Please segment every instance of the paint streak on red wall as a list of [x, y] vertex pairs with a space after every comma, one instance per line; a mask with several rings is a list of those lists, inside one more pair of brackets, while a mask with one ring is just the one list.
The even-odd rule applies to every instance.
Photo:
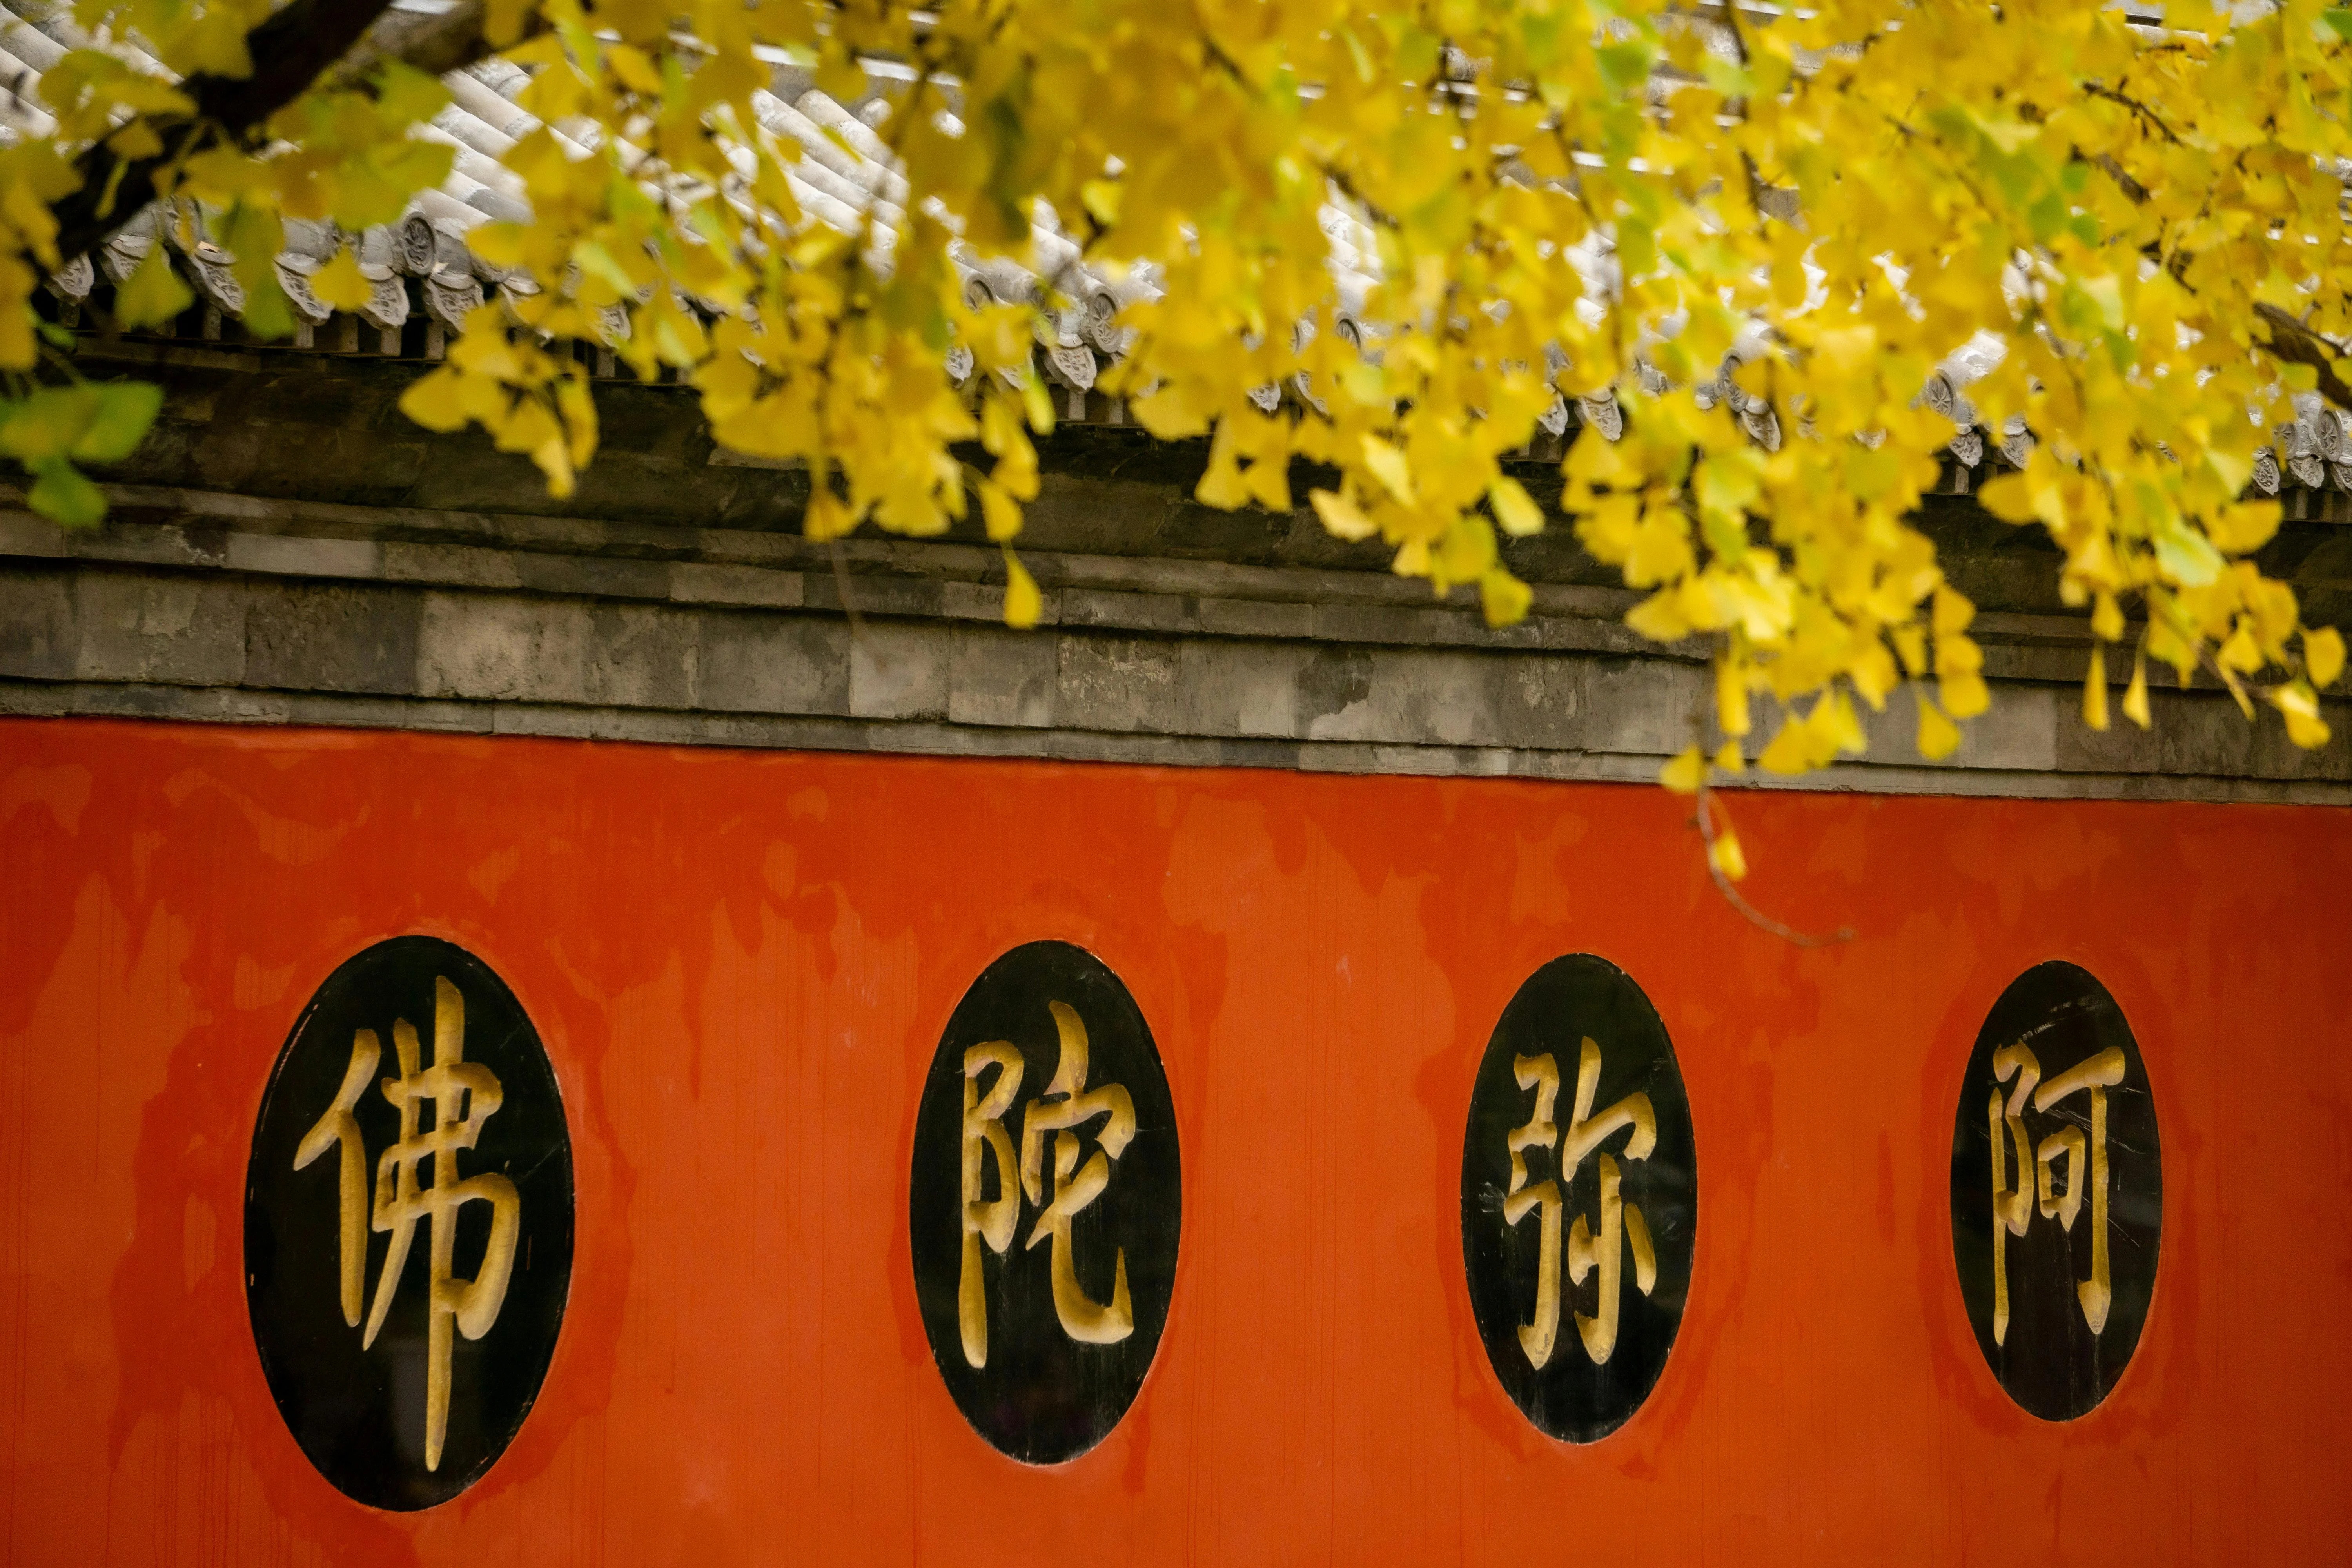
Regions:
[[[1855, 928], [1851, 942], [1806, 952], [1746, 923], [1706, 883], [1679, 802], [1654, 788], [881, 759], [81, 721], [6, 721], [0, 741], [0, 1555], [11, 1563], [724, 1564], [2106, 1563], [2339, 1562], [2352, 1512], [2341, 1432], [2352, 1398], [2352, 1064], [2345, 931], [2352, 816], [2315, 809], [1803, 796], [1737, 800], [1759, 904], [1802, 929]], [[243, 1166], [266, 1072], [310, 993], [354, 950], [407, 931], [446, 935], [491, 963], [537, 1020], [565, 1092], [577, 1162], [580, 1232], [571, 1308], [547, 1386], [520, 1437], [482, 1484], [425, 1515], [383, 1515], [349, 1503], [309, 1467], [277, 1415], [252, 1347], [239, 1273]], [[1098, 1449], [1055, 1471], [1002, 1459], [965, 1426], [935, 1373], [911, 1294], [905, 1203], [917, 1086], [950, 1008], [990, 958], [1045, 935], [1088, 946], [1124, 977], [1159, 1037], [1184, 1136], [1184, 1252], [1160, 1359], [1129, 1417]], [[1620, 1434], [1585, 1449], [1544, 1439], [1508, 1404], [1479, 1351], [1463, 1284], [1456, 1184], [1471, 1074], [1500, 1008], [1543, 960], [1581, 949], [1612, 958], [1646, 988], [1675, 1040], [1701, 1144], [1702, 1219], [1689, 1311], [1658, 1389]], [[2080, 962], [2110, 986], [2139, 1037], [2161, 1119], [2167, 1206], [2157, 1300], [2135, 1361], [2103, 1407], [2063, 1427], [2015, 1409], [1974, 1348], [1954, 1276], [1946, 1186], [1958, 1074], [1988, 1006], [2020, 970], [2050, 956]]]

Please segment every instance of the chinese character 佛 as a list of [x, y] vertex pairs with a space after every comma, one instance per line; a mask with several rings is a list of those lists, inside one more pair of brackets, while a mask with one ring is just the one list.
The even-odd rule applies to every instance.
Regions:
[[[1656, 1143], [1656, 1124], [1651, 1100], [1641, 1092], [1627, 1096], [1596, 1115], [1593, 1111], [1602, 1054], [1591, 1037], [1582, 1041], [1572, 1117], [1564, 1135], [1552, 1121], [1560, 1080], [1552, 1054], [1513, 1058], [1517, 1086], [1538, 1090], [1533, 1118], [1507, 1136], [1511, 1176], [1503, 1211], [1506, 1224], [1516, 1226], [1532, 1213], [1539, 1215], [1538, 1285], [1534, 1321], [1518, 1327], [1519, 1343], [1532, 1368], [1545, 1367], [1555, 1349], [1561, 1299], [1561, 1215], [1567, 1187], [1587, 1156], [1597, 1154], [1600, 1192], [1600, 1226], [1597, 1238], [1580, 1213], [1568, 1237], [1567, 1275], [1576, 1287], [1598, 1268], [1597, 1300], [1594, 1315], [1573, 1314], [1589, 1361], [1598, 1366], [1609, 1361], [1617, 1341], [1622, 1249], [1629, 1244], [1634, 1258], [1636, 1288], [1646, 1297], [1655, 1288], [1655, 1251], [1641, 1208], [1621, 1197], [1622, 1173], [1615, 1158], [1599, 1148], [1620, 1129], [1632, 1129], [1623, 1151], [1627, 1162], [1645, 1160]], [[1555, 1151], [1555, 1176], [1530, 1186], [1525, 1152], [1538, 1148]]]
[[[982, 1248], [1003, 1256], [1014, 1239], [1023, 1197], [1041, 1210], [1024, 1250], [1048, 1242], [1052, 1298], [1061, 1329], [1074, 1342], [1113, 1344], [1133, 1333], [1134, 1321], [1123, 1247], [1116, 1251], [1113, 1298], [1105, 1305], [1089, 1299], [1077, 1280], [1071, 1228], [1074, 1218], [1100, 1196], [1108, 1184], [1111, 1166], [1136, 1135], [1136, 1117], [1131, 1095], [1118, 1083], [1088, 1089], [1088, 1036], [1076, 1010], [1057, 1001], [1048, 1004], [1061, 1040], [1056, 1072], [1045, 1096], [1028, 1100], [1022, 1115], [1017, 1182], [1014, 1141], [1003, 1123], [1019, 1091], [1024, 1069], [1021, 1050], [1003, 1040], [974, 1046], [964, 1053], [961, 1159], [961, 1257], [959, 1287], [959, 1321], [964, 1358], [976, 1370], [986, 1365], [988, 1342]], [[1076, 1130], [1097, 1118], [1107, 1119], [1096, 1137], [1098, 1147], [1081, 1163], [1082, 1143]], [[996, 1196], [983, 1198], [983, 1175], [992, 1163]], [[983, 1095], [979, 1082], [993, 1068], [995, 1076]], [[1051, 1171], [1045, 1169], [1046, 1135], [1052, 1134]]]
[[[502, 1088], [488, 1067], [465, 1061], [463, 995], [448, 979], [436, 977], [432, 1068], [421, 1069], [417, 1034], [405, 1019], [394, 1020], [393, 1032], [400, 1076], [381, 1080], [381, 1093], [400, 1113], [400, 1136], [377, 1163], [373, 1208], [366, 1200], [364, 1141], [353, 1112], [380, 1059], [379, 1037], [370, 1029], [355, 1031], [351, 1059], [335, 1100], [298, 1146], [293, 1167], [299, 1172], [331, 1147], [340, 1147], [341, 1305], [347, 1326], [359, 1327], [366, 1245], [362, 1222], [392, 1236], [362, 1335], [362, 1349], [373, 1346], [400, 1285], [418, 1221], [430, 1220], [428, 1237], [425, 1466], [435, 1471], [441, 1458], [450, 1397], [452, 1328], [477, 1341], [494, 1324], [504, 1300], [517, 1248], [521, 1203], [512, 1181], [495, 1173], [459, 1178], [458, 1154], [476, 1146], [485, 1121], [502, 1104]], [[491, 1205], [490, 1234], [483, 1262], [472, 1280], [451, 1275], [458, 1209], [472, 1200]], [[419, 1168], [428, 1157], [434, 1162], [430, 1186], [419, 1186]], [[433, 1106], [433, 1126], [422, 1131], [420, 1110], [427, 1101]]]
[[[2036, 1212], [2071, 1233], [2084, 1202], [2086, 1179], [2092, 1211], [2092, 1278], [2074, 1282], [2078, 1303], [2093, 1336], [2103, 1332], [2111, 1301], [2108, 1237], [2107, 1089], [2123, 1082], [2126, 1061], [2120, 1047], [2111, 1047], [2043, 1083], [2034, 1053], [2021, 1042], [1998, 1048], [1991, 1062], [1996, 1083], [2017, 1079], [2005, 1105], [1998, 1087], [1990, 1099], [1994, 1294], [1993, 1339], [2004, 1344], [2010, 1319], [2009, 1283], [2005, 1252], [2007, 1237], [2025, 1236]], [[2022, 1120], [2029, 1094], [2035, 1112], [2046, 1112], [2068, 1096], [2087, 1091], [2091, 1131], [2087, 1142], [2080, 1128], [2064, 1126], [2033, 1145]], [[2063, 1191], [2057, 1190], [2053, 1169], [2063, 1157], [2066, 1166]], [[2014, 1145], [2016, 1185], [2010, 1185], [2010, 1147]]]

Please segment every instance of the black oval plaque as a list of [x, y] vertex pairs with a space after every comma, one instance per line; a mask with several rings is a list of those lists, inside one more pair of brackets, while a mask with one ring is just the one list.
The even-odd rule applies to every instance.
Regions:
[[1010, 950], [982, 973], [951, 1015], [921, 1092], [910, 1167], [910, 1244], [918, 1299], [935, 1361], [961, 1412], [993, 1447], [1028, 1464], [1055, 1464], [1086, 1452], [1110, 1432], [1133, 1401], [1152, 1363], [1171, 1299], [1180, 1238], [1181, 1194], [1177, 1127], [1163, 1068], [1146, 1022], [1118, 976], [1088, 952], [1066, 942], [1041, 941]]
[[2026, 971], [1996, 1001], [1978, 1037], [1960, 1089], [1951, 1162], [1951, 1209], [1956, 1265], [1969, 1320], [1987, 1362], [2008, 1394], [2030, 1413], [2053, 1422], [2083, 1415], [2105, 1398], [2136, 1349], [2152, 1300], [2162, 1222], [2162, 1179], [2157, 1121], [2146, 1070], [2131, 1030], [2114, 999], [2095, 977], [2071, 963], [2047, 962]]
[[1663, 1371], [1683, 1315], [1693, 1265], [1697, 1214], [1696, 1148], [1687, 1097], [1664, 1026], [1638, 985], [1611, 963], [1587, 953], [1550, 961], [1524, 984], [1497, 1021], [1474, 1085], [1461, 1172], [1463, 1245], [1472, 1309], [1490, 1363], [1515, 1404], [1544, 1433], [1570, 1442], [1591, 1442], [1617, 1429], [1641, 1406]]
[[574, 1227], [571, 1150], [558, 1087], [536, 1031], [510, 991], [481, 960], [446, 941], [410, 935], [373, 945], [339, 966], [319, 989], [278, 1058], [253, 1137], [244, 1225], [248, 1306], [260, 1361], [279, 1409], [306, 1456], [332, 1484], [358, 1501], [392, 1510], [428, 1508], [465, 1490], [497, 1461], [527, 1416], [551, 1363], [567, 1300]]

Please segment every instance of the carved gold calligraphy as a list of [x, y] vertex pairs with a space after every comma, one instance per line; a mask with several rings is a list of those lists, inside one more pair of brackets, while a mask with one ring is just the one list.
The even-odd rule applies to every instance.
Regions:
[[[362, 1348], [373, 1345], [402, 1282], [418, 1222], [428, 1221], [425, 1468], [437, 1470], [447, 1425], [454, 1331], [478, 1341], [497, 1321], [513, 1268], [520, 1222], [520, 1200], [513, 1182], [498, 1173], [459, 1176], [458, 1155], [476, 1146], [485, 1121], [503, 1104], [503, 1089], [488, 1068], [464, 1060], [465, 1013], [463, 995], [448, 979], [436, 978], [432, 1067], [421, 1068], [419, 1037], [407, 1019], [394, 1020], [393, 1031], [399, 1077], [382, 1079], [381, 1093], [400, 1115], [400, 1136], [378, 1159], [372, 1207], [365, 1199], [365, 1145], [353, 1111], [380, 1060], [380, 1042], [373, 1030], [356, 1030], [349, 1066], [334, 1101], [299, 1144], [293, 1168], [303, 1170], [331, 1147], [339, 1148], [341, 1306], [347, 1326], [359, 1327], [367, 1227], [392, 1237], [362, 1333]], [[490, 1231], [483, 1260], [473, 1279], [452, 1275], [459, 1209], [471, 1201], [490, 1205]], [[431, 1185], [420, 1184], [419, 1169], [428, 1158], [433, 1163]], [[422, 1127], [421, 1110], [433, 1107], [433, 1125]]]
[[[1992, 1073], [1997, 1083], [2016, 1082], [2006, 1100], [1997, 1087], [1988, 1101], [1992, 1162], [1993, 1340], [2005, 1344], [2011, 1317], [2006, 1241], [2025, 1236], [2035, 1216], [2056, 1219], [2062, 1229], [2071, 1234], [2084, 1202], [2086, 1181], [2092, 1218], [2092, 1277], [2075, 1282], [2076, 1298], [2086, 1325], [2094, 1336], [2103, 1333], [2113, 1298], [2109, 1258], [2109, 1171], [2107, 1089], [2122, 1083], [2126, 1070], [2125, 1053], [2112, 1046], [2044, 1082], [2034, 1053], [2021, 1042], [2001, 1047], [1992, 1055]], [[2068, 1125], [2032, 1143], [2022, 1117], [2030, 1096], [2032, 1110], [2042, 1113], [2077, 1092], [2087, 1096], [2090, 1133]], [[2055, 1172], [2062, 1160], [2066, 1170], [2062, 1189]], [[2014, 1148], [2014, 1183], [2010, 1173]]]
[[[1636, 1288], [1646, 1297], [1656, 1287], [1656, 1257], [1649, 1228], [1638, 1205], [1623, 1201], [1619, 1162], [1600, 1146], [1620, 1130], [1631, 1130], [1622, 1150], [1627, 1162], [1646, 1160], [1656, 1142], [1656, 1121], [1649, 1097], [1637, 1091], [1596, 1114], [1593, 1110], [1603, 1059], [1600, 1047], [1589, 1036], [1581, 1040], [1576, 1091], [1570, 1120], [1564, 1134], [1553, 1120], [1560, 1079], [1551, 1054], [1514, 1057], [1513, 1069], [1518, 1087], [1537, 1090], [1533, 1115], [1507, 1137], [1511, 1175], [1502, 1213], [1507, 1225], [1517, 1226], [1532, 1213], [1539, 1215], [1538, 1279], [1534, 1320], [1518, 1327], [1519, 1344], [1531, 1367], [1545, 1367], [1555, 1349], [1561, 1300], [1561, 1218], [1567, 1185], [1588, 1156], [1596, 1157], [1600, 1190], [1598, 1235], [1580, 1213], [1568, 1235], [1566, 1270], [1570, 1285], [1578, 1286], [1597, 1271], [1595, 1311], [1573, 1314], [1585, 1355], [1596, 1365], [1607, 1363], [1616, 1347], [1623, 1253], [1629, 1247], [1633, 1255]], [[1525, 1152], [1538, 1148], [1555, 1151], [1555, 1175], [1531, 1186]]]
[[[1110, 1302], [1098, 1304], [1087, 1296], [1077, 1279], [1071, 1221], [1105, 1193], [1112, 1167], [1137, 1133], [1136, 1113], [1129, 1091], [1116, 1082], [1088, 1089], [1089, 1049], [1086, 1026], [1073, 1007], [1055, 1000], [1048, 1004], [1061, 1044], [1055, 1073], [1044, 1096], [1030, 1100], [1023, 1110], [1017, 1187], [1014, 1184], [1013, 1141], [1003, 1123], [1021, 1088], [1024, 1055], [1008, 1041], [992, 1041], [969, 1047], [963, 1058], [961, 1190], [962, 1244], [958, 1300], [962, 1351], [971, 1367], [986, 1366], [988, 1336], [982, 1249], [1005, 1255], [1014, 1237], [1023, 1196], [1040, 1212], [1023, 1250], [1048, 1243], [1052, 1296], [1060, 1329], [1073, 1342], [1114, 1344], [1133, 1333], [1135, 1322], [1123, 1247], [1115, 1255], [1115, 1280]], [[1100, 1118], [1095, 1150], [1087, 1157], [1077, 1130]], [[984, 1178], [993, 1167], [995, 1196], [984, 1196]], [[982, 1095], [979, 1080], [992, 1068], [995, 1077]], [[1047, 1135], [1053, 1140], [1050, 1173], [1045, 1162]]]

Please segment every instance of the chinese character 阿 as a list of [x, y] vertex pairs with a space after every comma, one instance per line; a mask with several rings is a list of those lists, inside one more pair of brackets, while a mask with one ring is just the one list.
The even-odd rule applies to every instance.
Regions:
[[[381, 1093], [400, 1113], [400, 1138], [378, 1161], [373, 1206], [366, 1202], [364, 1142], [353, 1111], [380, 1059], [379, 1037], [370, 1029], [355, 1031], [351, 1060], [333, 1104], [300, 1141], [293, 1164], [299, 1172], [331, 1147], [340, 1146], [341, 1306], [348, 1326], [359, 1327], [367, 1225], [392, 1237], [367, 1317], [362, 1348], [372, 1347], [399, 1287], [418, 1221], [429, 1219], [425, 1465], [437, 1470], [446, 1428], [454, 1329], [477, 1341], [494, 1324], [502, 1305], [517, 1249], [521, 1204], [513, 1182], [497, 1173], [458, 1177], [457, 1154], [476, 1145], [484, 1123], [502, 1104], [502, 1088], [488, 1068], [463, 1060], [465, 1016], [462, 994], [446, 978], [436, 978], [432, 1068], [420, 1069], [418, 1036], [406, 1019], [395, 1020], [393, 1030], [400, 1077], [382, 1079]], [[458, 1210], [472, 1200], [490, 1204], [490, 1234], [482, 1264], [472, 1280], [451, 1276]], [[431, 1185], [419, 1186], [419, 1168], [428, 1157], [433, 1163]], [[429, 1100], [434, 1111], [432, 1128], [420, 1129], [420, 1109]]]
[[[1056, 1071], [1044, 1096], [1028, 1100], [1022, 1116], [1017, 1182], [1014, 1142], [1003, 1123], [1017, 1095], [1024, 1070], [1022, 1052], [1006, 1041], [972, 1046], [964, 1054], [961, 1160], [961, 1253], [958, 1320], [966, 1363], [976, 1369], [986, 1365], [988, 1330], [982, 1274], [983, 1248], [1003, 1256], [1014, 1239], [1023, 1197], [1041, 1210], [1023, 1249], [1048, 1242], [1052, 1296], [1059, 1325], [1070, 1340], [1105, 1345], [1125, 1340], [1135, 1328], [1123, 1247], [1116, 1251], [1113, 1295], [1108, 1305], [1092, 1301], [1077, 1280], [1071, 1221], [1105, 1192], [1111, 1168], [1136, 1134], [1136, 1115], [1129, 1092], [1116, 1083], [1088, 1090], [1088, 1034], [1075, 1010], [1059, 1001], [1048, 1003], [1061, 1042]], [[1082, 1144], [1076, 1130], [1097, 1118], [1106, 1119], [1096, 1137], [1098, 1147], [1081, 1163]], [[995, 1197], [983, 1197], [983, 1175], [993, 1166]], [[1046, 1171], [1045, 1154], [1047, 1134], [1052, 1134], [1052, 1170]], [[992, 1068], [995, 1076], [983, 1095], [979, 1081]]]
[[[1570, 1284], [1579, 1286], [1598, 1268], [1595, 1314], [1573, 1314], [1587, 1358], [1596, 1365], [1608, 1362], [1617, 1341], [1622, 1251], [1629, 1244], [1633, 1255], [1636, 1288], [1646, 1297], [1655, 1288], [1655, 1252], [1641, 1209], [1621, 1197], [1622, 1173], [1615, 1158], [1599, 1146], [1621, 1129], [1632, 1129], [1622, 1151], [1627, 1161], [1645, 1160], [1656, 1144], [1654, 1107], [1645, 1094], [1630, 1094], [1597, 1115], [1593, 1113], [1602, 1054], [1591, 1037], [1581, 1042], [1572, 1118], [1564, 1135], [1553, 1120], [1560, 1079], [1553, 1056], [1514, 1057], [1514, 1071], [1518, 1087], [1538, 1091], [1532, 1118], [1507, 1136], [1511, 1175], [1502, 1215], [1514, 1227], [1532, 1213], [1539, 1215], [1538, 1286], [1534, 1321], [1517, 1328], [1521, 1349], [1534, 1369], [1547, 1365], [1555, 1347], [1560, 1309], [1561, 1217], [1567, 1186], [1587, 1156], [1597, 1153], [1601, 1221], [1597, 1238], [1580, 1213], [1569, 1232], [1566, 1268]], [[1555, 1151], [1555, 1176], [1530, 1186], [1524, 1152], [1532, 1147]]]
[[[1993, 1339], [2004, 1344], [2011, 1315], [2005, 1250], [2008, 1237], [2024, 1237], [2035, 1214], [2056, 1220], [2070, 1234], [2084, 1202], [2086, 1175], [2092, 1212], [2092, 1275], [2075, 1283], [2076, 1296], [2087, 1327], [2095, 1336], [2103, 1332], [2111, 1301], [2108, 1237], [2107, 1089], [2123, 1082], [2126, 1061], [2120, 1047], [2111, 1047], [2044, 1082], [2033, 1052], [2021, 1042], [1998, 1048], [1991, 1061], [1996, 1083], [2017, 1079], [2005, 1105], [1998, 1087], [1990, 1098], [1994, 1292]], [[2064, 1126], [2033, 1145], [2022, 1120], [2029, 1094], [2035, 1112], [2044, 1112], [2072, 1094], [2088, 1092], [2090, 1132], [2087, 1142], [2079, 1127]], [[2063, 1157], [2066, 1166], [2063, 1192], [2056, 1191], [2053, 1169]], [[2014, 1145], [2016, 1186], [2010, 1185], [2010, 1146]]]

